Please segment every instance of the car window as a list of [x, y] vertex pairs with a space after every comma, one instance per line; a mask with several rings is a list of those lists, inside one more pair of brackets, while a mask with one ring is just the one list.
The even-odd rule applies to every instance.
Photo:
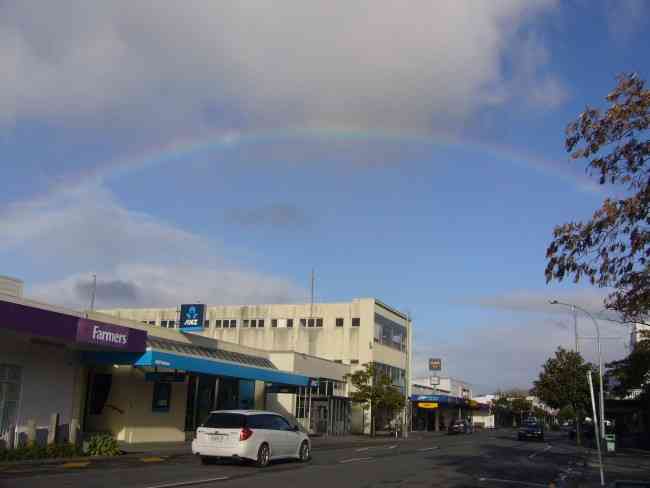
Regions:
[[282, 417], [278, 416], [273, 416], [272, 423], [272, 428], [276, 430], [291, 430], [289, 423]]
[[213, 428], [230, 428], [235, 429], [244, 427], [246, 424], [246, 417], [240, 414], [226, 413], [211, 413], [202, 425], [202, 427]]
[[274, 429], [273, 423], [274, 415], [261, 414], [259, 415], [255, 415], [249, 416], [247, 424], [250, 428], [255, 429], [255, 428], [260, 429]]

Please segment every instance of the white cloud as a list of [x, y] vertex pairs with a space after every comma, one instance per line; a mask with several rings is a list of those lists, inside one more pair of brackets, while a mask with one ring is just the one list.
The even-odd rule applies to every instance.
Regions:
[[46, 275], [56, 277], [28, 287], [28, 293], [46, 301], [73, 307], [85, 307], [89, 304], [88, 283], [91, 273], [98, 273], [97, 306], [172, 306], [185, 300], [200, 300], [207, 303], [239, 303], [284, 302], [303, 298], [307, 294], [288, 279], [257, 273], [228, 262], [219, 244], [143, 213], [126, 209], [104, 186], [90, 185], [52, 193], [36, 200], [13, 204], [0, 213], [0, 255], [12, 253], [30, 262], [33, 268], [43, 267]]
[[[474, 393], [491, 393], [498, 389], [521, 388], [531, 388], [541, 369], [542, 364], [553, 355], [559, 345], [571, 350], [574, 345], [572, 321], [551, 319], [530, 320], [522, 317], [521, 325], [490, 324], [479, 327], [458, 328], [454, 334], [430, 342], [418, 340], [416, 330], [416, 339], [417, 343], [414, 354], [414, 367], [416, 377], [428, 377], [427, 357], [443, 357], [443, 374], [465, 380], [472, 384]], [[627, 330], [618, 325], [602, 323], [603, 337], [618, 337], [602, 340], [604, 362], [622, 358], [626, 354], [625, 345], [628, 339]], [[597, 364], [597, 356], [595, 352], [595, 341], [589, 338], [595, 335], [591, 322], [583, 318], [579, 322], [580, 335], [585, 338], [580, 342], [581, 352], [586, 359]]]
[[[378, 0], [355, 2], [336, 0], [328, 2], [294, 1], [198, 1], [189, 2], [116, 0], [104, 3], [63, 0], [55, 4], [3, 3], [0, 7], [0, 69], [11, 76], [0, 78], [0, 104], [4, 116], [74, 122], [76, 117], [110, 119], [113, 123], [138, 125], [185, 124], [210, 107], [222, 118], [235, 114], [263, 127], [338, 125], [427, 129], [440, 124], [448, 126], [465, 118], [479, 107], [503, 101], [501, 87], [509, 82], [503, 70], [503, 59], [513, 59], [513, 78], [525, 67], [527, 83], [537, 87], [537, 70], [522, 66], [520, 57], [512, 57], [521, 28], [555, 6], [555, 0], [509, 0], [497, 2], [435, 2], [420, 0], [404, 3]], [[541, 80], [541, 87], [557, 98], [559, 82]]]

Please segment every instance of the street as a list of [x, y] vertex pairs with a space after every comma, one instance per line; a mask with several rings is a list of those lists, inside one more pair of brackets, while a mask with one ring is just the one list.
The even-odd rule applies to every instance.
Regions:
[[294, 486], [299, 483], [311, 488], [419, 486], [446, 487], [548, 486], [561, 472], [571, 468], [580, 457], [577, 449], [569, 444], [564, 433], [549, 433], [545, 442], [521, 442], [516, 440], [516, 432], [510, 429], [455, 436], [413, 433], [409, 440], [391, 441], [364, 446], [315, 449], [311, 463], [278, 462], [266, 469], [226, 462], [211, 466], [202, 466], [197, 458], [187, 455], [166, 458], [154, 458], [120, 459], [66, 467], [61, 466], [13, 467], [0, 472], [0, 484], [3, 488], [78, 487], [172, 488], [176, 486], [210, 486], [247, 487], [254, 483], [262, 483], [277, 487]]

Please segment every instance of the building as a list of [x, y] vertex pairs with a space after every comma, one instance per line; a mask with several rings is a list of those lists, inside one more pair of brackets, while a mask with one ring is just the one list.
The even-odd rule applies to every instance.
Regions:
[[630, 341], [630, 350], [633, 351], [638, 343], [643, 340], [650, 340], [650, 325], [643, 324], [639, 323], [634, 323], [631, 328]]
[[[206, 306], [202, 319], [203, 329], [193, 333], [209, 338], [259, 350], [272, 351], [277, 359], [277, 353], [293, 353], [326, 360], [346, 366], [353, 372], [368, 363], [375, 363], [406, 395], [410, 395], [410, 354], [412, 337], [411, 322], [407, 315], [373, 298], [365, 298], [339, 303], [288, 304]], [[153, 329], [167, 329], [178, 327], [180, 310], [176, 308], [160, 308], [156, 309], [114, 309], [101, 311], [114, 316], [146, 324]], [[352, 412], [351, 428], [355, 432], [369, 432], [369, 412], [354, 408]], [[285, 395], [277, 398], [284, 408], [299, 417], [302, 412], [296, 405], [300, 402]], [[329, 378], [336, 381], [341, 378]]]
[[410, 398], [412, 423], [411, 421], [412, 430], [425, 431], [437, 431], [446, 429], [455, 420], [461, 418], [471, 419], [473, 410], [479, 408], [478, 404], [472, 402], [472, 392], [471, 385], [464, 381], [449, 377], [436, 377], [435, 385], [429, 378], [413, 379]]
[[[174, 328], [152, 327], [148, 324], [97, 312], [79, 312], [23, 298], [18, 280], [3, 279], [0, 302], [0, 446], [23, 444], [30, 438], [42, 444], [49, 442], [53, 432], [58, 441], [65, 441], [73, 435], [109, 431], [120, 441], [127, 443], [182, 441], [193, 435], [196, 427], [210, 410], [222, 408], [269, 408], [284, 413], [299, 411], [304, 427], [333, 435], [349, 431], [351, 423], [347, 386], [344, 379], [351, 366], [291, 351], [274, 352], [231, 343], [199, 334], [186, 333]], [[283, 396], [290, 397], [289, 410], [282, 410], [289, 400]], [[51, 428], [53, 417], [58, 428]]]

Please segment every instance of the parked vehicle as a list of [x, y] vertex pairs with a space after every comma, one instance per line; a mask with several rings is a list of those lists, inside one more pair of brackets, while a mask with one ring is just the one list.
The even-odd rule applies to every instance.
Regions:
[[448, 434], [472, 434], [473, 430], [472, 424], [466, 420], [462, 419], [458, 419], [451, 423], [448, 430]]
[[542, 441], [544, 440], [544, 428], [542, 423], [535, 421], [529, 421], [523, 423], [520, 427], [518, 431], [518, 440], [535, 439]]
[[291, 425], [285, 418], [273, 412], [238, 410], [213, 411], [201, 426], [197, 428], [196, 437], [192, 444], [192, 453], [200, 456], [203, 464], [211, 464], [220, 458], [238, 459], [252, 461], [259, 467], [266, 467], [272, 460], [292, 458], [305, 462], [311, 459], [311, 443], [308, 435], [295, 426]]

